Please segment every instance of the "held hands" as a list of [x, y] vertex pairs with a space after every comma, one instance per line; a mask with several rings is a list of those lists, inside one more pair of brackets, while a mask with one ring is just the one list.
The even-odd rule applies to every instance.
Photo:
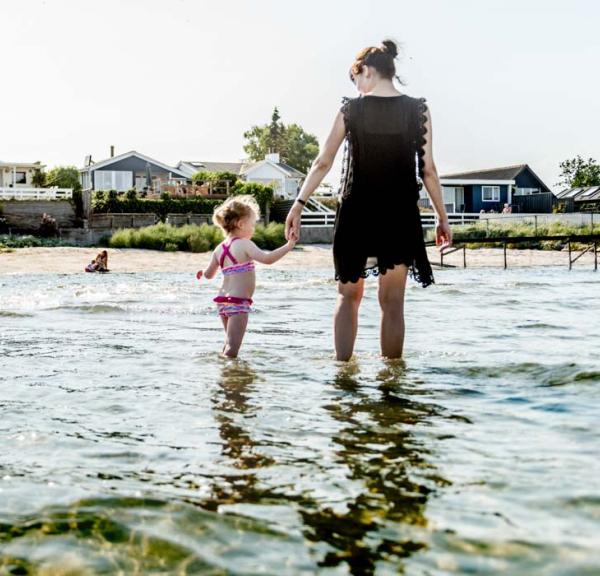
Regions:
[[290, 249], [293, 249], [296, 244], [298, 240], [298, 237], [295, 231], [291, 230], [290, 230], [289, 234], [286, 234], [287, 238], [287, 244]]
[[289, 241], [293, 237], [295, 238], [294, 243], [298, 241], [300, 229], [300, 218], [302, 210], [302, 206], [298, 204], [294, 204], [288, 213], [285, 224], [285, 238]]
[[452, 231], [450, 226], [448, 220], [442, 220], [437, 223], [436, 228], [436, 245], [442, 250], [452, 245]]

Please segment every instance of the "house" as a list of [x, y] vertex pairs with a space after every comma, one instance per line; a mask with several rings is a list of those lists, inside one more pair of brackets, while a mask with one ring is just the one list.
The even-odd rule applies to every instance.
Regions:
[[284, 199], [291, 199], [295, 198], [306, 175], [292, 167], [280, 161], [280, 157], [278, 153], [266, 154], [264, 160], [245, 166], [241, 172], [241, 176], [248, 182], [255, 182], [271, 186], [273, 187], [275, 196]]
[[242, 162], [221, 162], [199, 161], [181, 161], [177, 164], [176, 168], [186, 174], [190, 179], [196, 172], [230, 172], [240, 176], [242, 169], [246, 164]]
[[38, 162], [31, 163], [9, 162], [4, 162], [0, 161], [0, 188], [35, 188], [33, 181], [33, 177], [36, 172], [43, 170], [46, 166]]
[[576, 211], [600, 211], [600, 186], [592, 186], [590, 187], [581, 187], [564, 190], [556, 194], [559, 203], [564, 204], [567, 211], [575, 210]]
[[[93, 164], [89, 156], [85, 167], [80, 170], [82, 189], [127, 191], [132, 188], [141, 191], [150, 188], [159, 193], [163, 185], [170, 184], [187, 183], [189, 179], [187, 174], [177, 168], [151, 158], [135, 151], [131, 151]], [[148, 176], [151, 180], [151, 185], [148, 184]]]
[[[539, 194], [547, 194], [551, 197], [550, 189], [533, 171], [526, 163], [513, 166], [450, 174], [440, 176], [440, 182], [442, 186], [444, 202], [448, 213], [477, 213], [483, 210], [487, 212], [492, 211], [501, 212], [505, 203], [511, 205], [519, 203], [521, 197]], [[429, 206], [426, 194], [422, 189], [420, 205]]]

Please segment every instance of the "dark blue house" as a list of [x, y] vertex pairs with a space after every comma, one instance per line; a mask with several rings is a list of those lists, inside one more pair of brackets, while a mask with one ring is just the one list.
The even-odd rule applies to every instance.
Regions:
[[482, 210], [489, 211], [501, 212], [505, 204], [513, 205], [516, 197], [537, 194], [550, 193], [550, 189], [545, 184], [531, 169], [527, 164], [444, 175], [440, 177], [446, 209], [449, 213], [478, 213]]
[[188, 180], [187, 175], [179, 169], [161, 162], [135, 151], [130, 151], [93, 164], [89, 156], [85, 167], [80, 170], [81, 181], [83, 189], [102, 190], [115, 190], [121, 192], [134, 188], [139, 191], [151, 189], [159, 193], [163, 185], [185, 184]]

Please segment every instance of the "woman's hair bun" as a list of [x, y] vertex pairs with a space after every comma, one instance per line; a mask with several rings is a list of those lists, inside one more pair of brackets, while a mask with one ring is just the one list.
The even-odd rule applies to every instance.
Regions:
[[391, 40], [387, 39], [382, 42], [382, 50], [388, 53], [392, 58], [396, 58], [398, 54], [398, 50], [395, 42]]

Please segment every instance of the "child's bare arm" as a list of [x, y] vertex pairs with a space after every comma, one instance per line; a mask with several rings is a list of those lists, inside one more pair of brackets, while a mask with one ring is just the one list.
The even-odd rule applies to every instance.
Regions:
[[294, 248], [296, 241], [296, 237], [290, 237], [290, 239], [282, 246], [272, 251], [264, 251], [259, 248], [252, 241], [248, 240], [248, 245], [245, 247], [248, 257], [258, 262], [265, 264], [273, 264], [279, 260]]
[[197, 273], [197, 278], [200, 279], [203, 275], [207, 279], [212, 279], [216, 274], [218, 270], [219, 265], [214, 252], [213, 253], [210, 262], [208, 266], [205, 270], [199, 270]]

